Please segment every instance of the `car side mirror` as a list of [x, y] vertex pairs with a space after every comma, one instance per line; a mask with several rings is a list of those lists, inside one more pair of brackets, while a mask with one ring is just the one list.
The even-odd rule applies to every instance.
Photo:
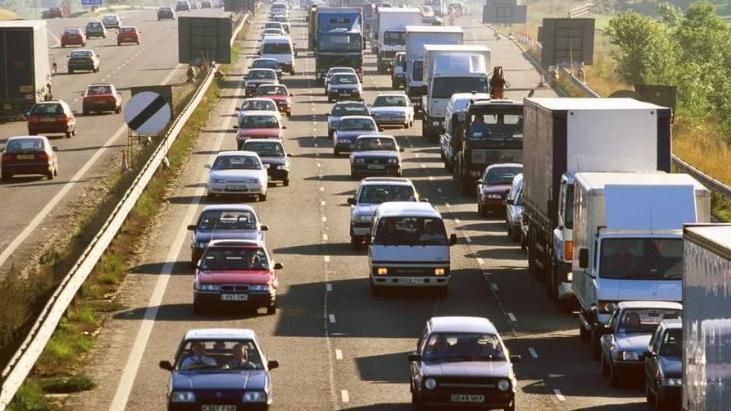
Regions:
[[583, 269], [585, 269], [588, 267], [588, 263], [589, 257], [587, 248], [580, 248], [579, 251], [579, 267]]
[[196, 225], [188, 225], [187, 228], [187, 230], [191, 231], [195, 231], [197, 227]]
[[405, 151], [404, 148], [399, 148], [399, 152], [404, 152]]
[[286, 156], [289, 157], [293, 157], [295, 156], [291, 153], [287, 153]]
[[449, 238], [449, 245], [455, 245], [457, 242], [457, 238], [456, 234], [451, 234]]
[[236, 107], [235, 110], [236, 111], [238, 112], [242, 110], [240, 109], [242, 108]]
[[407, 358], [409, 362], [416, 362], [421, 360], [421, 356], [419, 354], [413, 353], [411, 354], [409, 354]]
[[356, 202], [354, 198], [348, 198], [347, 201], [348, 204], [351, 205], [356, 205]]
[[519, 355], [510, 355], [509, 359], [511, 363], [518, 363], [521, 361], [522, 357]]
[[290, 93], [289, 95], [290, 97], [294, 97], [296, 95], [294, 93]]
[[234, 129], [238, 129], [239, 128], [238, 125], [235, 124], [231, 127]]
[[167, 360], [165, 360], [159, 362], [159, 368], [163, 369], [164, 370], [171, 371], [173, 370], [173, 366], [171, 362]]
[[280, 270], [284, 268], [282, 263], [275, 263], [274, 265], [274, 269], [276, 270]]
[[261, 225], [260, 228], [261, 231], [268, 231], [269, 229], [270, 228], [266, 225]]
[[269, 360], [267, 364], [267, 368], [270, 370], [274, 369], [279, 367], [279, 362], [276, 360]]
[[210, 169], [211, 167], [211, 165], [210, 164], [206, 164], [205, 166], [204, 164], [204, 168]]

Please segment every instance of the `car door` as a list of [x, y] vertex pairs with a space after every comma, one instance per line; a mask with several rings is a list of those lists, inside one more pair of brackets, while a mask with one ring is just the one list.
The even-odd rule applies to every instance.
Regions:
[[615, 338], [615, 333], [616, 325], [618, 321], [620, 310], [615, 310], [608, 322], [607, 326], [608, 333], [602, 335], [600, 339], [600, 343], [602, 351], [604, 354], [605, 358], [610, 359], [612, 358], [611, 354], [611, 348], [614, 344]]
[[645, 359], [644, 365], [645, 375], [645, 381], [648, 387], [653, 387], [654, 392], [654, 383], [658, 368], [658, 363], [660, 347], [665, 330], [660, 325], [655, 331], [649, 343], [648, 349], [649, 351]]
[[[420, 378], [420, 369], [421, 361], [415, 361], [410, 363], [411, 375], [411, 382], [414, 389], [419, 384]], [[416, 352], [421, 355], [423, 354], [425, 344], [429, 337], [430, 331], [427, 324], [422, 332], [420, 337], [417, 341]]]

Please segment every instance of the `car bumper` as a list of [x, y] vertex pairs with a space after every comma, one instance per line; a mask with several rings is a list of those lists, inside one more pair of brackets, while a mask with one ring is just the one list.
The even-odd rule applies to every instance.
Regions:
[[[465, 390], [460, 390], [457, 392], [446, 391], [428, 392], [422, 389], [421, 394], [421, 403], [428, 406], [437, 406], [447, 408], [451, 408], [456, 407], [460, 409], [485, 409], [506, 408], [510, 406], [514, 401], [515, 396], [513, 392], [500, 393], [493, 393], [487, 394], [480, 392], [472, 392]], [[484, 401], [479, 403], [451, 401], [451, 394], [484, 395]]]
[[400, 165], [386, 165], [384, 168], [376, 169], [369, 168], [367, 164], [363, 165], [351, 166], [351, 173], [359, 175], [378, 175], [376, 176], [385, 175], [396, 175], [400, 174], [401, 169]]
[[222, 294], [218, 293], [208, 293], [194, 292], [194, 304], [207, 307], [233, 307], [237, 306], [248, 307], [267, 307], [272, 306], [275, 302], [275, 294], [265, 293], [236, 293], [238, 294], [247, 295], [246, 300], [244, 301], [226, 301], [222, 300]]
[[91, 110], [115, 110], [118, 106], [116, 102], [97, 102], [91, 101], [89, 102], [83, 102], [82, 105], [85, 108]]
[[484, 199], [484, 198], [480, 200], [480, 204], [484, 207], [491, 210], [497, 210], [504, 211], [505, 204], [504, 203], [504, 199]]
[[15, 175], [20, 174], [46, 174], [52, 171], [52, 167], [51, 163], [45, 162], [38, 163], [12, 164], [4, 164], [2, 167], [2, 173], [6, 174], [10, 173]]
[[74, 128], [66, 123], [61, 125], [57, 124], [53, 124], [43, 125], [43, 122], [28, 128], [28, 132], [32, 135], [39, 134], [63, 134], [72, 130]]
[[139, 39], [137, 38], [118, 38], [118, 43], [135, 43], [139, 42]]
[[372, 285], [382, 287], [444, 287], [448, 286], [450, 275], [440, 276], [392, 276], [390, 275], [378, 276], [370, 274], [370, 278]]
[[678, 386], [659, 386], [656, 393], [656, 398], [661, 399], [663, 403], [667, 406], [672, 407], [679, 407], [682, 399], [682, 388]]
[[102, 38], [106, 36], [106, 34], [104, 33], [98, 32], [100, 33], [86, 33], [87, 40], [88, 39], [94, 37]]
[[289, 170], [282, 170], [270, 167], [267, 172], [270, 180], [284, 181], [289, 179]]
[[336, 150], [348, 152], [352, 151], [353, 147], [353, 143], [351, 142], [337, 142], [333, 145]]
[[77, 63], [75, 64], [68, 64], [68, 69], [71, 70], [88, 70], [90, 71], [95, 69], [95, 65], [92, 63]]
[[405, 116], [403, 117], [385, 117], [387, 118], [379, 117], [375, 117], [374, 119], [377, 125], [382, 126], [402, 126], [406, 124], [407, 120]]
[[[169, 403], [167, 409], [169, 411], [202, 411], [202, 404], [179, 404]], [[269, 409], [269, 405], [265, 404], [236, 404], [236, 411], [247, 411], [251, 410], [256, 411], [263, 411]]]
[[237, 184], [210, 184], [207, 188], [208, 194], [223, 195], [255, 195], [264, 194], [266, 191], [265, 187], [259, 185], [249, 184], [238, 184], [242, 187], [231, 187]]
[[356, 98], [360, 99], [361, 98], [361, 94], [359, 91], [355, 90], [353, 91], [329, 91], [328, 94], [328, 98], [337, 100], [344, 99]]
[[615, 370], [623, 375], [627, 376], [634, 375], [639, 376], [643, 375], [644, 365], [643, 361], [616, 361], [616, 360], [612, 363]]
[[350, 232], [351, 232], [351, 236], [362, 237], [363, 237], [367, 235], [371, 232], [371, 223], [369, 222], [367, 223], [351, 223], [351, 227]]

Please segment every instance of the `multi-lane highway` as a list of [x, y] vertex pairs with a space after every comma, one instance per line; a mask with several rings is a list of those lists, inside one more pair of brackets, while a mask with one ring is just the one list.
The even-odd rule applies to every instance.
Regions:
[[[96, 50], [102, 57], [99, 73], [83, 72], [68, 75], [66, 63], [68, 53], [76, 47], [61, 48], [59, 37], [65, 27], [84, 27], [91, 17], [47, 20], [50, 61], [55, 61], [59, 71], [53, 79], [53, 97], [65, 100], [77, 114], [77, 135], [69, 139], [53, 136], [51, 143], [59, 148], [59, 173], [57, 178], [51, 181], [38, 177], [16, 177], [11, 181], [0, 185], [0, 212], [4, 217], [0, 223], [0, 272], [14, 261], [21, 266], [28, 253], [37, 245], [47, 243], [52, 235], [65, 230], [79, 208], [93, 206], [99, 201], [98, 183], [111, 173], [121, 169], [121, 149], [127, 142], [127, 131], [122, 114], [82, 115], [81, 94], [92, 82], [112, 82], [120, 90], [124, 104], [130, 99], [130, 87], [178, 83], [185, 80], [185, 66], [177, 64], [177, 21], [165, 20], [157, 22], [155, 9], [119, 12], [123, 24], [137, 26], [142, 33], [142, 44], [116, 46], [116, 31], [110, 29], [106, 39], [88, 39], [86, 47]], [[27, 134], [27, 123], [19, 121], [0, 125], [0, 146], [8, 137]], [[223, 14], [221, 9], [194, 10], [182, 15], [214, 16]]]
[[[297, 75], [283, 80], [297, 96], [284, 143], [294, 155], [290, 187], [271, 187], [267, 201], [253, 204], [269, 229], [266, 240], [276, 259], [285, 265], [280, 274], [279, 309], [275, 315], [194, 315], [192, 311], [192, 272], [190, 268], [187, 225], [194, 220], [205, 201], [206, 168], [216, 151], [236, 147], [232, 130], [234, 107], [244, 96], [240, 77], [228, 77], [225, 90], [159, 223], [146, 245], [144, 257], [131, 272], [117, 299], [126, 306], [105, 324], [84, 371], [96, 380], [98, 388], [68, 399], [68, 409], [159, 410], [165, 407], [168, 374], [157, 367], [158, 360], [171, 359], [184, 332], [190, 328], [223, 327], [251, 328], [257, 332], [269, 357], [280, 361], [281, 368], [274, 370], [274, 410], [391, 410], [410, 409], [407, 354], [412, 351], [426, 320], [433, 315], [474, 315], [488, 317], [497, 325], [512, 354], [521, 354], [524, 360], [515, 367], [519, 383], [516, 408], [523, 410], [625, 410], [646, 409], [640, 388], [612, 389], [600, 374], [598, 362], [592, 361], [588, 348], [579, 342], [575, 316], [562, 313], [548, 300], [540, 284], [527, 273], [524, 253], [506, 237], [504, 222], [479, 218], [473, 199], [462, 197], [440, 162], [438, 150], [419, 136], [421, 127], [418, 121], [412, 129], [392, 131], [404, 148], [404, 176], [412, 179], [422, 196], [429, 198], [448, 221], [448, 231], [457, 233], [460, 242], [452, 249], [452, 281], [447, 299], [417, 291], [374, 298], [368, 291], [368, 264], [365, 252], [351, 251], [348, 232], [350, 209], [346, 201], [358, 184], [350, 179], [347, 158], [333, 158], [331, 141], [327, 137], [325, 115], [331, 108], [313, 78], [314, 62], [310, 54], [300, 53]], [[467, 41], [486, 43], [493, 51], [493, 64], [503, 66], [512, 88], [529, 88], [538, 84], [539, 76], [509, 40], [493, 40], [492, 34], [474, 19], [462, 18], [456, 22], [465, 28]], [[371, 102], [378, 91], [389, 90], [390, 82], [386, 75], [377, 75], [374, 55], [366, 59], [365, 100]], [[306, 25], [299, 11], [292, 23], [296, 43], [306, 44]], [[243, 73], [256, 48], [256, 40], [249, 40], [235, 72]], [[258, 24], [253, 24], [250, 38], [258, 39]], [[526, 92], [508, 92], [509, 98], [522, 98]], [[551, 95], [550, 90], [538, 90], [536, 94]]]

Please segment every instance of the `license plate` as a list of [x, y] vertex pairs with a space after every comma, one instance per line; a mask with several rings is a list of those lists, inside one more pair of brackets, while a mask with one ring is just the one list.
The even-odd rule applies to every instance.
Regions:
[[248, 294], [222, 294], [221, 296], [221, 300], [224, 301], [248, 301]]
[[479, 403], [484, 402], [485, 397], [482, 395], [455, 394], [454, 394], [451, 394], [451, 402], [458, 402]]
[[32, 155], [17, 155], [17, 159], [20, 160], [32, 160], [34, 159], [34, 155], [30, 154]]
[[247, 187], [244, 185], [227, 185], [226, 188], [227, 190], [232, 191], [247, 191]]
[[381, 169], [385, 169], [385, 165], [381, 164], [368, 164], [368, 169], [373, 169], [377, 170]]
[[43, 122], [53, 122], [57, 120], [54, 118], [41, 118], [40, 121]]
[[421, 284], [424, 282], [419, 278], [405, 278], [401, 280], [402, 283], [411, 284]]
[[202, 405], [201, 410], [202, 411], [235, 411], [237, 410], [237, 406], [235, 405]]

